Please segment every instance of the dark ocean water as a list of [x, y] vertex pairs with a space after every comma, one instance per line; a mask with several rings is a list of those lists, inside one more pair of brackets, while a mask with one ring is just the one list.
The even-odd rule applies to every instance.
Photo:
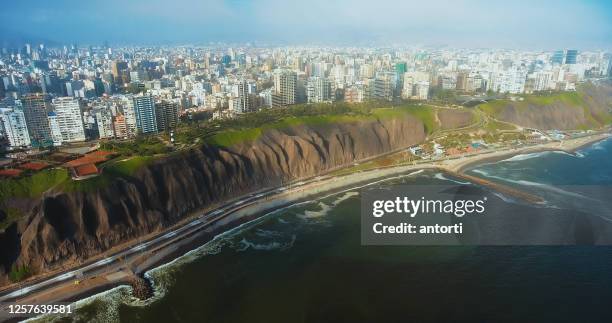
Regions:
[[[174, 262], [149, 273], [157, 288], [156, 297], [146, 303], [130, 299], [128, 288], [120, 288], [86, 300], [80, 304], [76, 315], [69, 318], [48, 318], [43, 321], [68, 322], [422, 322], [436, 321], [503, 322], [610, 322], [612, 316], [608, 307], [612, 299], [612, 247], [602, 246], [440, 247], [365, 247], [360, 244], [359, 194], [355, 191], [330, 196], [272, 214], [220, 237]], [[584, 201], [579, 188], [584, 185], [612, 186], [612, 139], [581, 150], [577, 155], [553, 152], [517, 156], [509, 160], [480, 166], [471, 173], [539, 193], [556, 206], [592, 204]], [[377, 185], [444, 183], [449, 179], [440, 173], [423, 172]], [[612, 219], [612, 209], [599, 210], [599, 216]]]

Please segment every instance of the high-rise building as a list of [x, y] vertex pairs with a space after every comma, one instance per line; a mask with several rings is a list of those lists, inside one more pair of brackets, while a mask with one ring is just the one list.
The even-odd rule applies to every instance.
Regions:
[[134, 109], [136, 120], [136, 126], [138, 133], [146, 134], [158, 133], [157, 122], [155, 104], [153, 97], [150, 95], [141, 95], [133, 97], [134, 105]]
[[250, 112], [254, 111], [254, 104], [252, 96], [249, 91], [249, 85], [245, 80], [241, 80], [235, 84], [235, 93], [236, 97], [234, 98], [230, 107], [235, 113], [241, 113]]
[[112, 64], [111, 69], [114, 80], [114, 82], [118, 84], [122, 84], [129, 83], [130, 81], [130, 73], [127, 62], [123, 61], [116, 60], [112, 62]]
[[24, 113], [18, 109], [14, 109], [0, 108], [0, 132], [8, 141], [9, 147], [13, 149], [17, 148], [28, 147], [31, 143]]
[[395, 64], [395, 70], [398, 75], [402, 75], [407, 72], [407, 63], [405, 62], [399, 62]]
[[52, 140], [47, 115], [48, 113], [46, 96], [39, 94], [30, 94], [21, 98], [22, 110], [25, 116], [27, 126], [31, 141], [32, 147], [43, 147], [52, 145]]
[[[121, 98], [121, 102], [122, 110], [125, 121], [125, 127], [126, 131], [125, 133], [125, 137], [132, 137], [136, 136], [137, 132], [137, 127], [136, 114], [134, 104], [134, 98], [131, 96], [126, 96]], [[119, 137], [123, 138], [124, 136]]]
[[562, 50], [558, 50], [554, 52], [551, 58], [551, 63], [554, 64], [563, 64], [564, 60], [564, 51]]
[[179, 106], [176, 102], [168, 101], [164, 100], [155, 104], [156, 113], [157, 127], [158, 131], [167, 131], [174, 128], [178, 125], [179, 119]]
[[461, 91], [466, 91], [468, 88], [468, 73], [466, 72], [459, 72], [458, 74], [457, 72], [456, 86], [456, 90]]
[[344, 96], [344, 100], [349, 103], [355, 103], [364, 102], [366, 98], [366, 92], [363, 86], [361, 85], [354, 85], [345, 89]]
[[414, 87], [414, 98], [418, 100], [426, 100], [428, 99], [429, 87], [429, 81], [417, 81]]
[[307, 97], [309, 103], [318, 103], [330, 101], [332, 100], [331, 86], [331, 82], [327, 78], [319, 77], [313, 77], [308, 80], [307, 87]]
[[569, 49], [565, 51], [565, 59], [564, 63], [567, 64], [576, 64], [578, 53], [578, 51], [576, 50], [571, 50]]
[[551, 63], [554, 64], [576, 64], [578, 53], [578, 51], [569, 49], [567, 50], [558, 50], [554, 52], [551, 58]]
[[113, 127], [116, 138], [128, 138], [128, 133], [126, 125], [126, 119], [124, 115], [120, 114], [118, 114], [115, 118], [115, 119], [113, 123]]
[[383, 75], [376, 78], [372, 83], [370, 89], [371, 93], [370, 94], [371, 98], [376, 100], [393, 101], [395, 87], [394, 78], [392, 75]]
[[114, 129], [113, 125], [112, 114], [109, 109], [99, 109], [95, 114], [96, 118], [96, 122], [99, 136], [100, 139], [114, 138], [115, 134], [114, 133]]
[[[284, 106], [291, 105], [296, 103], [297, 89], [297, 73], [287, 70], [277, 70], [274, 74], [274, 88], [275, 90], [273, 96], [273, 106]], [[274, 96], [277, 96], [275, 101]]]
[[51, 135], [53, 143], [53, 146], [61, 146], [63, 141], [57, 118], [57, 114], [53, 111], [48, 112], [48, 118], [49, 126], [51, 131]]
[[81, 107], [79, 100], [71, 97], [61, 97], [59, 98], [53, 99], [52, 104], [53, 105], [62, 139], [65, 142], [73, 142], [82, 141], [86, 140]]

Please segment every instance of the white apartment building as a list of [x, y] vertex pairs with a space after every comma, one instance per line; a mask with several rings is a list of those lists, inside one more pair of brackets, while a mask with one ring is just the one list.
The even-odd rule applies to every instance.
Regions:
[[84, 130], [82, 113], [80, 104], [78, 99], [70, 97], [62, 97], [53, 99], [52, 103], [55, 111], [60, 132], [62, 137], [62, 141], [67, 142], [74, 142], [83, 141], [86, 139]]
[[23, 147], [28, 147], [31, 143], [27, 127], [24, 113], [18, 109], [14, 109], [0, 108], [0, 133], [7, 138], [9, 145], [12, 149]]

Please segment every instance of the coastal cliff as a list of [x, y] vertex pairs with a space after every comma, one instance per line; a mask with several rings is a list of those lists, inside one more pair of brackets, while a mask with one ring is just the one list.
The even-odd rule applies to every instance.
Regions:
[[574, 92], [564, 92], [552, 94], [543, 94], [518, 97], [513, 100], [497, 100], [479, 106], [480, 109], [499, 120], [531, 128], [546, 130], [554, 129], [565, 130], [590, 129], [597, 128], [612, 123], [612, 85], [607, 84], [601, 85], [583, 84]]
[[[358, 160], [382, 154], [423, 142], [427, 133], [424, 123], [416, 117], [406, 115], [402, 117], [318, 125], [301, 125], [280, 129], [269, 129], [255, 140], [239, 143], [230, 147], [222, 147], [208, 144], [157, 160], [142, 167], [130, 176], [114, 178], [97, 189], [82, 191], [69, 191], [54, 189], [44, 192], [40, 198], [14, 201], [26, 215], [0, 233], [0, 285], [9, 283], [7, 273], [15, 266], [27, 266], [32, 273], [40, 273], [86, 259], [127, 241], [149, 233], [159, 231], [197, 210], [252, 191], [278, 185], [287, 180], [308, 177], [351, 164]], [[462, 115], [452, 125], [460, 126], [469, 120]]]

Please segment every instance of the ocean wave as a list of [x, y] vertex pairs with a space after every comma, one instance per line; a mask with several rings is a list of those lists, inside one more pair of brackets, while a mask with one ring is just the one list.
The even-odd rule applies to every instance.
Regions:
[[568, 151], [556, 150], [554, 151], [550, 151], [551, 153], [564, 155], [572, 157], [578, 157], [575, 154], [567, 152]]
[[270, 230], [266, 230], [259, 228], [257, 229], [256, 229], [254, 233], [258, 236], [261, 237], [266, 238], [282, 236], [283, 234], [283, 233], [276, 231]]
[[331, 203], [333, 206], [337, 206], [338, 205], [344, 201], [354, 196], [360, 195], [359, 194], [359, 192], [346, 192], [345, 194], [335, 200]]
[[501, 162], [507, 162], [522, 161], [534, 158], [540, 157], [542, 156], [550, 153], [550, 151], [542, 151], [544, 152], [529, 153], [525, 154], [521, 154], [513, 156], [507, 159], [502, 160]]
[[577, 193], [564, 190], [549, 184], [542, 183], [525, 180], [518, 180], [506, 178], [498, 176], [492, 175], [484, 171], [475, 169], [473, 172], [480, 174], [486, 177], [520, 185], [525, 186], [537, 187], [553, 192], [563, 195], [578, 198], [592, 200], [597, 201], [593, 199]]
[[290, 241], [286, 242], [277, 241], [273, 241], [266, 243], [255, 243], [244, 238], [240, 242], [241, 246], [236, 250], [241, 252], [250, 249], [268, 251], [277, 250], [281, 250], [281, 251], [289, 249], [292, 247], [296, 240], [296, 236], [297, 235], [293, 234]]
[[[120, 304], [129, 304], [132, 300], [132, 287], [122, 285], [95, 295], [79, 300], [74, 303], [74, 309], [71, 314], [49, 314], [28, 319], [21, 322], [39, 323], [63, 322], [67, 319], [73, 322], [120, 322], [119, 309]], [[95, 307], [95, 311], [88, 310], [87, 307]], [[94, 313], [93, 317], [90, 316]]]
[[406, 175], [408, 176], [412, 176], [423, 173], [424, 171], [424, 169], [420, 169], [422, 170], [419, 170], [412, 172]]
[[491, 191], [492, 194], [496, 196], [502, 200], [507, 203], [517, 203], [517, 201], [516, 200], [501, 193], [496, 191]]
[[444, 174], [440, 173], [436, 173], [434, 176], [434, 178], [445, 181], [448, 181], [463, 185], [471, 185], [471, 183], [469, 182], [464, 182], [448, 178], [449, 177], [444, 176]]
[[478, 174], [488, 177], [489, 177], [489, 173], [483, 170], [479, 169], [472, 169], [471, 171]]
[[303, 214], [298, 214], [297, 216], [302, 219], [314, 219], [322, 217], [326, 215], [331, 209], [332, 211], [332, 207], [322, 202], [320, 202], [317, 204], [320, 209], [318, 210], [305, 210]]
[[605, 145], [607, 140], [605, 140], [597, 142], [589, 147], [586, 148], [586, 150], [593, 150], [606, 151], [607, 149], [607, 147]]

